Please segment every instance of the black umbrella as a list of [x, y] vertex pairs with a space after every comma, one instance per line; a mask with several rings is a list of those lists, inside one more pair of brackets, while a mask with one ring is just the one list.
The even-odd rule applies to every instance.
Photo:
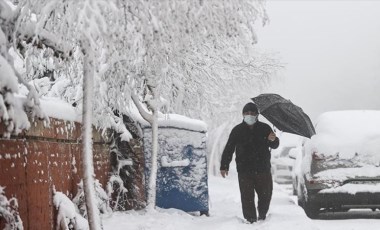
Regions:
[[315, 134], [315, 130], [313, 125], [308, 115], [303, 112], [302, 108], [295, 105], [289, 100], [285, 99], [279, 95], [275, 94], [260, 94], [259, 96], [252, 98], [252, 99], [257, 106], [261, 114], [276, 127], [282, 131], [299, 135], [309, 138]]

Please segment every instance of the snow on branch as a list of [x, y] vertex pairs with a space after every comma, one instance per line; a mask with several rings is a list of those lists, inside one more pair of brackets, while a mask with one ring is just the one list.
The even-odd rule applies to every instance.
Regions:
[[[23, 129], [27, 129], [31, 126], [22, 107], [22, 105], [19, 105], [17, 100], [15, 100], [14, 93], [18, 92], [18, 83], [16, 75], [12, 67], [4, 56], [0, 54], [0, 121], [4, 124], [6, 129], [4, 133], [4, 137], [9, 137], [13, 133], [19, 133]], [[0, 29], [0, 34], [2, 32]]]
[[[24, 79], [16, 70], [14, 66], [13, 59], [9, 53], [9, 43], [8, 38], [12, 37], [11, 33], [14, 29], [14, 12], [8, 4], [2, 0], [0, 0], [0, 78], [0, 120], [5, 124], [6, 130], [4, 134], [5, 137], [9, 137], [13, 133], [18, 134], [21, 130], [30, 128], [30, 124], [28, 119], [24, 119], [27, 117], [26, 112], [29, 113], [32, 118], [37, 117], [49, 121], [47, 117], [43, 112], [40, 106], [39, 98], [33, 86], [29, 85]], [[18, 91], [18, 83], [22, 83], [27, 87], [29, 91], [26, 103], [19, 105], [14, 96]]]
[[131, 97], [134, 103], [138, 109], [138, 110], [140, 114], [144, 119], [150, 123], [154, 122], [153, 121], [153, 115], [148, 113], [143, 107], [141, 104], [140, 100], [139, 100], [137, 95], [133, 93], [132, 92]]
[[[5, 11], [9, 14], [2, 14], [0, 22], [0, 27], [8, 34], [7, 39], [9, 44], [13, 44], [15, 48], [24, 53], [27, 44], [32, 44], [31, 45], [41, 49], [45, 47], [51, 48], [54, 52], [54, 56], [62, 58], [68, 58], [73, 54], [74, 48], [71, 44], [61, 39], [61, 37], [54, 34], [43, 28], [39, 23], [40, 22], [35, 20], [36, 15], [33, 11], [33, 8], [26, 2], [20, 2], [18, 7], [14, 10], [5, 2], [2, 0], [0, 2], [0, 9], [3, 13]], [[51, 15], [54, 9], [53, 3], [56, 1], [51, 1], [51, 3], [43, 6], [36, 4], [41, 7], [43, 11]]]
[[[36, 23], [32, 22], [29, 22], [22, 25], [18, 30], [15, 37], [18, 40], [14, 41], [19, 49], [23, 51], [26, 47], [27, 43], [40, 49], [42, 49], [46, 47], [52, 49], [55, 57], [64, 59], [69, 58], [73, 55], [75, 48], [67, 42], [65, 42], [57, 36], [51, 33], [46, 30], [40, 30], [37, 35], [35, 32], [36, 30]], [[14, 42], [11, 39], [10, 42]]]

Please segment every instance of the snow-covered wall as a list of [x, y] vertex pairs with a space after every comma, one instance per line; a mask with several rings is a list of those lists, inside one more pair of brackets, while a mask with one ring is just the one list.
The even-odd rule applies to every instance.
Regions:
[[[52, 196], [54, 188], [58, 191], [61, 191], [69, 197], [74, 197], [77, 191], [77, 185], [82, 177], [81, 156], [82, 147], [80, 142], [81, 136], [81, 126], [78, 122], [58, 120], [50, 117], [50, 127], [44, 127], [44, 121], [39, 121], [31, 122], [30, 130], [24, 131], [17, 136], [12, 136], [8, 139], [0, 138], [0, 186], [6, 187], [5, 194], [8, 197], [17, 197], [19, 204], [19, 212], [24, 225], [24, 229], [51, 229], [55, 228], [54, 208], [52, 205]], [[94, 163], [96, 178], [105, 186], [108, 179], [110, 169], [109, 162], [109, 151], [108, 140], [104, 140], [101, 135], [100, 131], [94, 131]], [[5, 130], [3, 125], [0, 121], [0, 137]]]

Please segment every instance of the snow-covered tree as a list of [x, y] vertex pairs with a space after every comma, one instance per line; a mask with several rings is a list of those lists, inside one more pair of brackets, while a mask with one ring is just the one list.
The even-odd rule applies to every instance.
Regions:
[[[259, 19], [265, 24], [267, 18], [263, 0], [210, 0], [188, 1], [164, 0], [145, 1], [137, 0], [126, 1], [118, 0], [113, 1], [89, 0], [76, 1], [40, 0], [23, 0], [18, 2], [17, 7], [14, 11], [16, 16], [13, 24], [17, 25], [11, 33], [13, 37], [10, 42], [26, 64], [26, 77], [37, 85], [43, 82], [47, 86], [42, 94], [52, 96], [58, 96], [81, 109], [83, 104], [90, 105], [84, 98], [93, 98], [94, 108], [83, 109], [89, 119], [89, 111], [94, 111], [94, 124], [101, 127], [113, 127], [116, 131], [123, 133], [122, 138], [127, 141], [131, 136], [118, 114], [130, 114], [131, 100], [138, 107], [142, 117], [152, 125], [154, 144], [152, 162], [155, 168], [157, 164], [156, 155], [158, 147], [157, 138], [157, 123], [160, 113], [173, 112], [204, 120], [208, 123], [211, 130], [215, 130], [239, 110], [242, 103], [269, 81], [278, 64], [274, 59], [256, 51], [254, 46], [257, 41], [253, 26]], [[155, 206], [155, 185], [156, 169], [152, 168], [150, 179], [148, 205]], [[81, 92], [82, 81], [93, 80], [94, 82], [84, 83], [91, 89], [93, 84], [96, 97]], [[48, 77], [51, 85], [44, 80], [36, 81], [35, 78]], [[53, 78], [48, 72], [54, 69]], [[91, 148], [87, 145], [86, 152]], [[87, 132], [85, 139], [89, 137]]]
[[[237, 1], [179, 1], [169, 0], [145, 2], [136, 0], [122, 3], [119, 8], [123, 8], [125, 20], [124, 45], [125, 59], [124, 64], [125, 76], [131, 77], [133, 85], [129, 85], [131, 94], [140, 95], [140, 100], [132, 96], [143, 117], [152, 124], [152, 133], [156, 133], [156, 124], [158, 111], [169, 112], [174, 112], [205, 120], [210, 124], [220, 125], [221, 121], [236, 112], [237, 104], [251, 97], [255, 90], [267, 83], [277, 66], [275, 60], [259, 54], [254, 48], [256, 37], [253, 26], [257, 19], [261, 19], [265, 23], [267, 18], [262, 1], [241, 0]], [[157, 140], [156, 134], [153, 134], [152, 167], [149, 185], [148, 200], [148, 206], [155, 203], [155, 195]], [[139, 105], [139, 101], [144, 101], [153, 115], [148, 116]]]

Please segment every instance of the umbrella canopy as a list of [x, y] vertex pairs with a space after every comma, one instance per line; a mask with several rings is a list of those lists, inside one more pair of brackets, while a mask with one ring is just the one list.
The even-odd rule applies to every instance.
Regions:
[[289, 100], [285, 99], [277, 94], [260, 94], [259, 96], [252, 98], [252, 99], [257, 106], [261, 114], [277, 128], [282, 131], [299, 135], [309, 138], [315, 134], [315, 130], [313, 125], [308, 115], [304, 113], [302, 109], [294, 104]]

